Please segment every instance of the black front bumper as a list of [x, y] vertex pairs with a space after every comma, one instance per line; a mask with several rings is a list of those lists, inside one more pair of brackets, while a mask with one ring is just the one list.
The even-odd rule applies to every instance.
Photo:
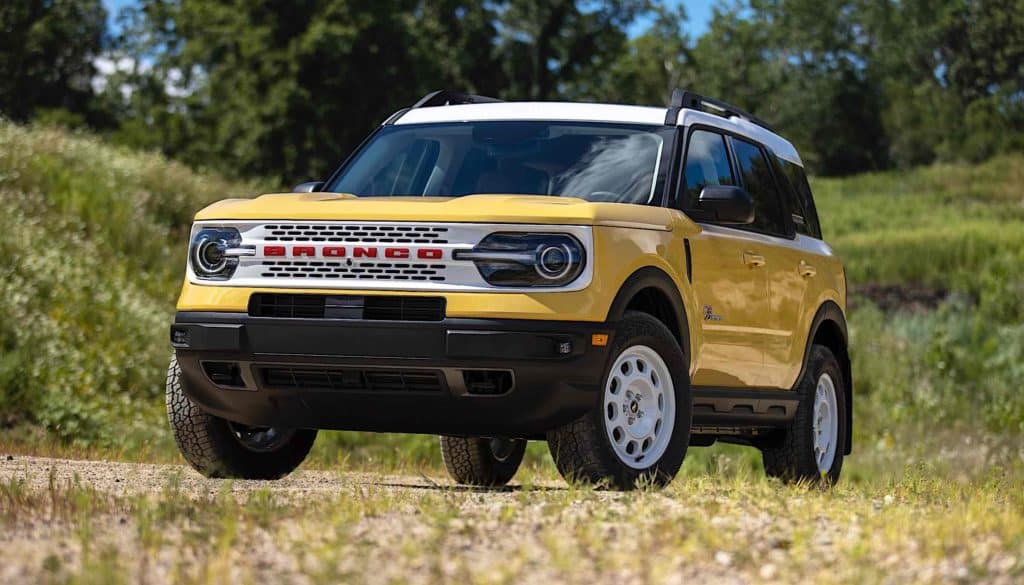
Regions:
[[[482, 436], [539, 437], [545, 432], [576, 419], [597, 404], [612, 331], [603, 323], [454, 319], [426, 322], [262, 318], [235, 313], [179, 312], [171, 331], [185, 391], [201, 408], [223, 418], [248, 425]], [[608, 345], [592, 345], [593, 334], [609, 334]], [[481, 380], [499, 381], [489, 386]]]

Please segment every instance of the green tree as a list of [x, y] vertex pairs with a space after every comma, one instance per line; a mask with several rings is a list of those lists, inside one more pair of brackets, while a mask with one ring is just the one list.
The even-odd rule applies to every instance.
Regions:
[[129, 62], [146, 65], [112, 79], [102, 99], [121, 104], [126, 115], [118, 136], [125, 142], [156, 147], [196, 165], [209, 164], [239, 175], [268, 175], [290, 182], [324, 175], [385, 117], [431, 90], [448, 87], [519, 99], [549, 99], [591, 92], [592, 83], [627, 43], [624, 27], [649, 5], [647, 0], [608, 0], [604, 2], [513, 0], [468, 3], [455, 0], [230, 0], [145, 0], [117, 48]]
[[15, 120], [25, 121], [41, 110], [61, 109], [84, 119], [90, 116], [91, 89], [90, 84], [95, 71], [93, 61], [100, 53], [103, 47], [106, 14], [100, 0], [16, 0], [0, 3], [0, 113]]
[[588, 2], [573, 0], [508, 0], [496, 3], [500, 33], [497, 49], [505, 77], [505, 87], [501, 94], [516, 99], [552, 100], [557, 98], [596, 97], [588, 94], [592, 80], [613, 64], [627, 46], [626, 28], [638, 17], [652, 9], [649, 0], [605, 0], [601, 2]]
[[[435, 85], [446, 85], [447, 66], [454, 75], [469, 65], [458, 62], [458, 52], [449, 52], [448, 42], [454, 40], [471, 46], [475, 41], [472, 31], [444, 29], [445, 8], [439, 5], [418, 13], [416, 0], [308, 0], [289, 2], [270, 0], [221, 2], [208, 0], [150, 1], [142, 3], [152, 43], [160, 48], [149, 75], [173, 97], [167, 105], [156, 94], [147, 100], [151, 111], [174, 114], [161, 120], [176, 124], [184, 137], [176, 154], [195, 164], [212, 164], [235, 174], [276, 176], [286, 181], [322, 176], [377, 123], [400, 106], [410, 103]], [[442, 32], [443, 39], [422, 34], [420, 27]], [[159, 123], [161, 118], [144, 116], [142, 124]]]
[[666, 105], [673, 90], [678, 87], [692, 87], [696, 82], [697, 73], [692, 53], [692, 40], [683, 28], [687, 21], [686, 11], [681, 5], [672, 10], [660, 6], [655, 8], [656, 18], [648, 29], [630, 41], [617, 59], [602, 72], [598, 72], [593, 76], [594, 88], [591, 93], [602, 100], [618, 103], [660, 105]]
[[867, 59], [868, 66], [883, 83], [886, 98], [885, 121], [892, 140], [891, 156], [899, 165], [925, 164], [937, 158], [978, 160], [1002, 151], [1024, 148], [1024, 0], [890, 0], [885, 2], [864, 3], [860, 16], [870, 41], [871, 52]]
[[817, 173], [837, 175], [887, 167], [887, 138], [881, 121], [880, 88], [864, 65], [864, 47], [855, 4], [852, 0], [752, 0], [748, 3], [736, 3], [717, 10], [709, 30], [696, 44], [694, 56], [699, 73], [696, 90], [720, 97], [765, 119], [796, 144], [809, 167]]

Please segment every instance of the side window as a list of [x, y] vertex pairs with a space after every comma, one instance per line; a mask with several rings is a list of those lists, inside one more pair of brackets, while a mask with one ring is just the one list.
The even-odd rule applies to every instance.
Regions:
[[755, 208], [755, 218], [750, 227], [756, 231], [777, 235], [787, 235], [780, 196], [769, 163], [760, 147], [740, 139], [731, 138], [734, 152], [737, 160], [739, 174], [742, 180], [742, 185], [753, 199]]
[[797, 233], [820, 239], [822, 235], [818, 218], [810, 187], [804, 169], [795, 163], [776, 157], [777, 167], [781, 170], [781, 174], [785, 181], [784, 188], [790, 191], [795, 226]]
[[684, 210], [696, 210], [699, 194], [704, 187], [710, 185], [736, 185], [730, 164], [727, 150], [723, 135], [703, 130], [695, 130], [690, 137], [685, 160], [685, 190], [682, 203]]

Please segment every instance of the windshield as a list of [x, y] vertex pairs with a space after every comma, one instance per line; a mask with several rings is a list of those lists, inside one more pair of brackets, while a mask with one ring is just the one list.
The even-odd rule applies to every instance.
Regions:
[[589, 123], [505, 121], [384, 126], [327, 187], [328, 191], [354, 194], [358, 196], [461, 196], [475, 194], [516, 194], [565, 196], [603, 202], [647, 203], [660, 194], [667, 165], [661, 161], [669, 149], [664, 146], [673, 134], [665, 127]]

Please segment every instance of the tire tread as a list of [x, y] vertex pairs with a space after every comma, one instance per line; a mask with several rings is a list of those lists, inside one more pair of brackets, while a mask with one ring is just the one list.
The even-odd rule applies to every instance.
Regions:
[[[776, 445], [762, 447], [762, 457], [766, 474], [770, 477], [776, 477], [788, 483], [804, 482], [837, 481], [840, 473], [845, 445], [845, 404], [844, 400], [845, 384], [839, 364], [833, 353], [827, 347], [817, 344], [812, 346], [804, 376], [800, 381], [796, 389], [799, 399], [797, 412], [789, 427]], [[827, 368], [836, 383], [839, 426], [837, 436], [838, 444], [832, 470], [827, 474], [820, 473], [815, 462], [813, 438], [811, 433], [814, 401], [818, 378]]]
[[168, 420], [176, 443], [184, 459], [195, 469], [206, 477], [217, 478], [261, 479], [277, 479], [293, 471], [306, 457], [315, 441], [316, 430], [299, 429], [290, 441], [272, 452], [258, 453], [249, 451], [239, 444], [229, 429], [227, 421], [202, 410], [187, 397], [182, 386], [181, 370], [176, 358], [172, 358], [167, 371], [165, 394]]
[[442, 457], [447, 471], [458, 483], [466, 485], [495, 487], [505, 485], [513, 478], [521, 463], [525, 452], [526, 440], [517, 441], [508, 460], [499, 462], [492, 455], [489, 440], [484, 438], [441, 436], [440, 441]]

